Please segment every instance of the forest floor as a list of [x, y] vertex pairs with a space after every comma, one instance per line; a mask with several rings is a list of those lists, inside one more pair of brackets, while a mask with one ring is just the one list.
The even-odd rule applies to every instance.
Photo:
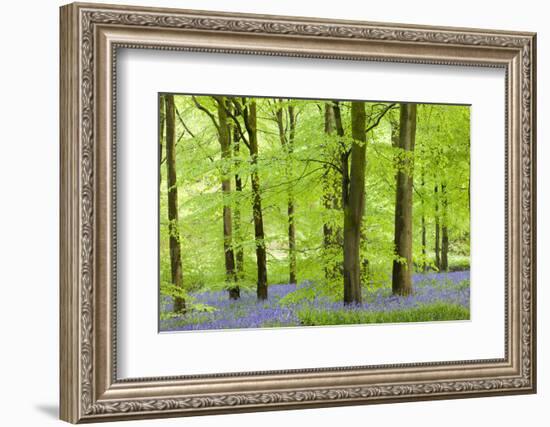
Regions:
[[[201, 308], [176, 316], [168, 316], [160, 322], [160, 331], [175, 331], [307, 326], [353, 324], [417, 322], [453, 320], [468, 320], [470, 316], [470, 271], [459, 271], [446, 273], [418, 273], [413, 276], [414, 293], [409, 296], [394, 296], [388, 287], [363, 290], [363, 303], [347, 306], [340, 302], [335, 302], [326, 297], [302, 298], [297, 300], [287, 297], [297, 290], [307, 291], [312, 287], [311, 283], [305, 282], [299, 285], [283, 284], [269, 286], [269, 296], [267, 300], [258, 303], [255, 291], [241, 290], [241, 297], [237, 300], [229, 300], [227, 291], [210, 291], [190, 294], [195, 306]], [[163, 313], [170, 313], [173, 305], [169, 302], [162, 307]]]

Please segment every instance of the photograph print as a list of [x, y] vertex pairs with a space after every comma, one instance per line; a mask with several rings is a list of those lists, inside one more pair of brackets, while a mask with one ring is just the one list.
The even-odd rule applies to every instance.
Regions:
[[160, 332], [257, 328], [326, 326], [415, 322], [461, 321], [470, 320], [470, 106], [386, 101], [278, 98], [208, 94], [158, 94], [159, 154], [159, 324]]

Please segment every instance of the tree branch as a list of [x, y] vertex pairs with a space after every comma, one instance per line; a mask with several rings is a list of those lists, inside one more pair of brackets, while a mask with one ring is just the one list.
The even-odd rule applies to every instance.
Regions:
[[[191, 130], [188, 127], [183, 120], [177, 107], [175, 109], [177, 117], [184, 128], [189, 134], [192, 138], [195, 138], [195, 136]], [[183, 134], [182, 135], [183, 137]]]
[[233, 114], [233, 112], [229, 110], [225, 105], [224, 107], [227, 113], [232, 120], [235, 124], [238, 131], [241, 139], [246, 146], [250, 149], [250, 145], [245, 135], [239, 122], [237, 117]]
[[387, 113], [394, 107], [395, 107], [396, 104], [395, 103], [387, 106], [378, 116], [375, 121], [375, 123], [370, 126], [366, 129], [366, 133], [367, 133], [373, 129], [378, 126], [381, 120], [385, 115]]
[[323, 164], [328, 165], [334, 168], [341, 173], [343, 173], [342, 169], [337, 165], [331, 162], [327, 161], [320, 160], [316, 159], [308, 158], [299, 158], [298, 161], [312, 162], [319, 163]]
[[[183, 131], [179, 136], [175, 144], [175, 147], [179, 146], [178, 145], [178, 144], [183, 137], [184, 135]], [[166, 161], [166, 157], [165, 156], [162, 160], [161, 158], [160, 165], [161, 165]], [[177, 113], [177, 108], [176, 111]]]
[[206, 113], [210, 118], [215, 126], [219, 135], [220, 132], [220, 129], [218, 124], [214, 116], [211, 112], [198, 102], [194, 95], [193, 97], [192, 95], [192, 100], [193, 100], [197, 108]]

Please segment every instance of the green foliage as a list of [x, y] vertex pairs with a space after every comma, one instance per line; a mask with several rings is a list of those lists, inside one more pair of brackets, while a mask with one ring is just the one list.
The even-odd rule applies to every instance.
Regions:
[[176, 286], [170, 283], [165, 282], [161, 282], [160, 291], [161, 296], [169, 297], [174, 298], [180, 298], [185, 299], [189, 297], [188, 292], [184, 289]]
[[343, 289], [340, 281], [328, 281], [324, 280], [315, 283], [315, 287], [309, 285], [298, 287], [295, 291], [288, 294], [279, 300], [279, 305], [287, 307], [304, 303], [312, 303], [317, 300], [321, 299], [325, 300], [340, 301], [343, 296]]
[[[316, 283], [316, 294], [338, 300], [342, 293], [341, 276], [329, 281], [325, 276], [324, 266], [340, 266], [343, 257], [341, 248], [323, 248], [323, 227], [328, 225], [335, 230], [342, 226], [342, 210], [325, 208], [323, 200], [327, 179], [338, 181], [342, 177], [337, 158], [351, 147], [350, 102], [340, 102], [345, 136], [327, 134], [324, 129], [324, 101], [257, 99], [259, 157], [255, 166], [251, 161], [248, 149], [242, 141], [229, 159], [222, 159], [217, 130], [209, 116], [197, 108], [190, 95], [176, 95], [177, 175], [179, 217], [178, 228], [182, 253], [184, 291], [170, 286], [169, 225], [167, 216], [166, 162], [161, 165], [160, 206], [160, 259], [161, 295], [183, 296], [192, 304], [190, 293], [197, 291], [227, 289], [222, 219], [224, 203], [230, 205], [233, 215], [232, 249], [236, 252], [242, 248], [245, 266], [237, 284], [243, 289], [254, 289], [256, 285], [256, 264], [251, 182], [251, 172], [257, 171], [260, 179], [269, 284], [289, 283], [288, 210], [289, 194], [293, 197], [295, 210], [296, 248], [298, 282], [309, 281]], [[448, 226], [451, 270], [469, 267], [470, 240], [469, 177], [470, 114], [468, 106], [435, 105], [419, 104], [418, 109], [416, 145], [413, 155], [392, 146], [392, 128], [395, 124], [396, 111], [389, 113], [367, 135], [366, 205], [363, 219], [361, 257], [364, 262], [363, 285], [366, 290], [388, 285], [394, 258], [395, 173], [407, 163], [415, 164], [410, 170], [414, 183], [413, 230], [413, 261], [419, 271], [425, 266], [435, 270], [434, 239], [436, 214]], [[276, 108], [292, 106], [296, 113], [296, 130], [292, 148], [282, 146], [275, 118]], [[313, 291], [307, 287], [299, 289], [281, 304], [314, 298]], [[387, 103], [366, 104], [367, 126]], [[217, 104], [211, 96], [196, 96], [197, 100], [215, 116]], [[225, 200], [220, 189], [222, 176], [231, 176], [231, 193]], [[435, 186], [446, 185], [445, 199], [447, 214], [443, 219], [443, 195], [433, 193]], [[423, 217], [426, 231], [426, 247], [422, 248], [421, 233]], [[235, 175], [242, 179], [243, 191], [235, 191]], [[288, 116], [285, 112], [285, 123], [288, 131]]]
[[178, 317], [182, 314], [168, 311], [162, 306], [166, 306], [167, 297], [174, 299], [175, 298], [183, 298], [186, 302], [186, 310], [191, 311], [209, 313], [215, 312], [217, 309], [214, 307], [203, 303], [197, 302], [195, 298], [184, 289], [178, 287], [170, 283], [165, 282], [161, 282], [160, 290], [161, 302], [161, 320], [165, 320]]
[[402, 310], [373, 312], [348, 309], [344, 309], [336, 311], [328, 311], [316, 309], [312, 307], [306, 307], [298, 312], [298, 316], [302, 325], [307, 326], [337, 325], [356, 324], [387, 323], [422, 322], [433, 321], [460, 320], [468, 320], [470, 317], [470, 310], [459, 305], [440, 303], [436, 303], [415, 308]]
[[450, 258], [449, 263], [449, 271], [459, 271], [466, 270], [470, 268], [470, 257], [468, 256], [454, 256]]

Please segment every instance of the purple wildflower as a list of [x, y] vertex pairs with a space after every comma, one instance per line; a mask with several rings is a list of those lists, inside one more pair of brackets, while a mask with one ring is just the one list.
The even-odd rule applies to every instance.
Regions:
[[[394, 296], [388, 287], [380, 287], [376, 289], [365, 289], [363, 304], [345, 305], [340, 301], [334, 301], [325, 296], [319, 296], [312, 301], [303, 301], [293, 304], [280, 304], [280, 300], [298, 289], [316, 286], [308, 281], [297, 286], [292, 284], [269, 285], [269, 298], [265, 301], [257, 301], [255, 291], [241, 291], [241, 298], [237, 300], [230, 300], [226, 291], [209, 291], [190, 294], [195, 303], [211, 307], [214, 311], [204, 312], [192, 310], [183, 315], [161, 321], [161, 331], [168, 331], [231, 329], [294, 326], [302, 325], [298, 314], [303, 310], [310, 310], [328, 313], [345, 313], [349, 314], [367, 312], [375, 313], [391, 312], [418, 308], [438, 303], [452, 304], [469, 309], [470, 302], [469, 271], [458, 271], [460, 272], [415, 274], [413, 277], [414, 293], [408, 296]], [[168, 297], [163, 305], [163, 310], [169, 313], [172, 309], [172, 305]]]

